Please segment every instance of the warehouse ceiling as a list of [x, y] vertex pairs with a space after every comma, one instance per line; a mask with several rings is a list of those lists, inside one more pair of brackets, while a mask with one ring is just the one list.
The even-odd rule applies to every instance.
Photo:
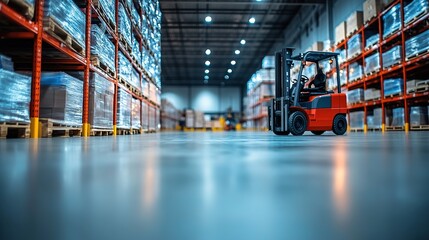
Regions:
[[[275, 42], [282, 38], [283, 32], [291, 18], [296, 14], [301, 6], [317, 5], [324, 4], [327, 0], [309, 0], [305, 1], [287, 0], [233, 0], [211, 1], [183, 0], [160, 0], [163, 15], [162, 36], [162, 79], [163, 85], [243, 85], [260, 66], [262, 58], [267, 55]], [[206, 61], [210, 61], [210, 66], [205, 65]], [[240, 44], [241, 40], [245, 40], [246, 44]], [[233, 60], [237, 62], [235, 66], [231, 64]], [[206, 54], [207, 49], [210, 49], [210, 55]], [[252, 24], [250, 18], [255, 18]], [[236, 50], [241, 51], [236, 55]], [[207, 19], [208, 15], [212, 19]]]

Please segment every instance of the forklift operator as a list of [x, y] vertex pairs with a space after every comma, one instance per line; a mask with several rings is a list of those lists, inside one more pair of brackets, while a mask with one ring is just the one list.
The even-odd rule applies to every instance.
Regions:
[[314, 85], [314, 88], [320, 91], [325, 91], [326, 83], [326, 76], [323, 72], [323, 70], [319, 67], [318, 66], [318, 70], [317, 74], [312, 82], [310, 82], [309, 87], [313, 87]]

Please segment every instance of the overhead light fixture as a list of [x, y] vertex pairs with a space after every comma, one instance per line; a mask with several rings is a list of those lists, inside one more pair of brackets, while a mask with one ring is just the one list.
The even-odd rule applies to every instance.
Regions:
[[236, 61], [234, 60], [232, 60], [231, 63], [231, 65], [234, 65], [232, 66], [236, 65]]
[[250, 25], [251, 24], [254, 24], [256, 21], [257, 20], [253, 17], [252, 16], [249, 20]]
[[209, 80], [209, 76], [206, 75], [204, 78], [205, 80]]
[[209, 74], [210, 72], [207, 68], [205, 71], [206, 74]]
[[246, 40], [243, 39], [240, 41], [241, 45], [245, 45], [246, 44]]
[[205, 21], [205, 22], [209, 23], [212, 22], [212, 17], [210, 16], [206, 16]]
[[229, 75], [225, 75], [224, 79], [225, 78], [227, 80], [230, 78]]
[[206, 61], [205, 64], [206, 66], [210, 66], [211, 62], [210, 61]]
[[211, 50], [209, 49], [208, 48], [205, 52], [206, 55], [210, 55], [211, 54]]
[[232, 69], [228, 69], [227, 71], [230, 75], [233, 71]]
[[241, 53], [240, 50], [235, 50], [235, 54], [238, 55]]

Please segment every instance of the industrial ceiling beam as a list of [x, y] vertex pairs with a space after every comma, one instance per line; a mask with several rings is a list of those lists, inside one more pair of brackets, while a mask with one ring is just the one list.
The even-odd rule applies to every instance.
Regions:
[[266, 1], [260, 2], [250, 0], [246, 0], [224, 1], [207, 1], [185, 0], [161, 0], [160, 3], [163, 4], [171, 4], [169, 3], [178, 4], [197, 4], [220, 5], [265, 5], [288, 6], [301, 6], [305, 5], [309, 6], [316, 5], [322, 5], [326, 3], [326, 0], [286, 0], [279, 2]]

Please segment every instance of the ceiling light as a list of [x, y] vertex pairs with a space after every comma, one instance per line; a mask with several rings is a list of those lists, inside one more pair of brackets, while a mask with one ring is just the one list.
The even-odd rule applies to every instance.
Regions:
[[225, 75], [224, 79], [225, 78], [227, 81], [230, 77], [227, 75]]
[[238, 55], [241, 53], [240, 50], [235, 50], [235, 54]]
[[205, 71], [206, 74], [209, 74], [210, 72], [207, 68]]
[[233, 70], [232, 69], [228, 69], [227, 71], [228, 73], [232, 73]]
[[236, 61], [234, 60], [232, 60], [231, 63], [231, 65], [234, 65], [232, 66], [236, 65]]
[[209, 80], [209, 76], [206, 75], [204, 78], [205, 80]]
[[254, 24], [256, 21], [257, 20], [253, 17], [252, 16], [249, 20], [249, 23]]
[[246, 40], [243, 39], [240, 41], [241, 45], [245, 45], [246, 44]]
[[210, 23], [212, 21], [212, 17], [210, 16], [206, 16], [205, 21], [205, 22]]
[[206, 55], [210, 55], [211, 54], [211, 50], [209, 49], [208, 48], [205, 52]]
[[206, 61], [205, 64], [206, 66], [210, 66], [211, 62], [210, 64], [210, 61]]

